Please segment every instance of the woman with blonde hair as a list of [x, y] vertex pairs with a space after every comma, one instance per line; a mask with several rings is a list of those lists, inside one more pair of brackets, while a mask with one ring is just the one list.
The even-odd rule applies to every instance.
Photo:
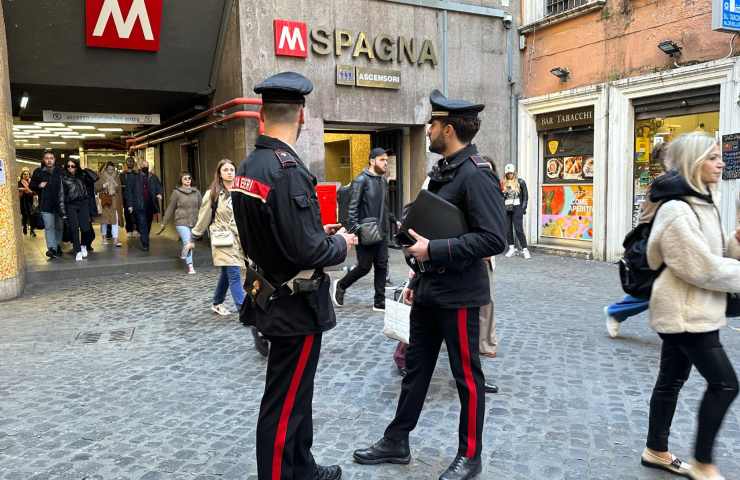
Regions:
[[[653, 284], [650, 302], [650, 325], [663, 340], [658, 378], [651, 397], [647, 446], [641, 457], [642, 464], [699, 480], [724, 480], [713, 462], [713, 446], [724, 417], [738, 393], [738, 379], [719, 339], [719, 330], [726, 325], [727, 293], [740, 292], [740, 228], [729, 239], [724, 236], [716, 203], [718, 197], [717, 188], [724, 167], [719, 146], [713, 138], [702, 133], [690, 133], [675, 139], [668, 148], [674, 170], [656, 179], [651, 187], [650, 200], [659, 205], [648, 242], [647, 256], [651, 269], [662, 271]], [[684, 463], [668, 451], [669, 433], [680, 390], [690, 373], [693, 365], [708, 383], [699, 411], [693, 464]]]
[[[523, 217], [526, 213], [528, 205], [528, 189], [525, 181], [518, 177], [514, 164], [507, 164], [504, 171], [505, 175], [501, 183], [501, 188], [504, 196], [504, 200], [507, 216], [507, 239], [509, 247], [505, 257], [511, 257], [518, 253], [516, 246], [518, 240], [522, 256], [527, 260], [531, 258], [523, 225]], [[514, 236], [516, 232], [516, 241]]]
[[[198, 240], [204, 236], [207, 228], [209, 232], [214, 266], [221, 268], [211, 307], [212, 311], [220, 315], [231, 315], [231, 311], [223, 305], [228, 290], [230, 290], [237, 312], [241, 310], [246, 294], [243, 287], [240, 270], [246, 266], [246, 258], [242, 250], [237, 227], [235, 221], [230, 190], [234, 182], [236, 166], [230, 159], [222, 159], [218, 163], [211, 186], [204, 194], [197, 221], [191, 232], [192, 240]], [[269, 351], [267, 343], [252, 326], [256, 349], [265, 357]], [[188, 256], [193, 247], [191, 241], [184, 247], [183, 256]]]

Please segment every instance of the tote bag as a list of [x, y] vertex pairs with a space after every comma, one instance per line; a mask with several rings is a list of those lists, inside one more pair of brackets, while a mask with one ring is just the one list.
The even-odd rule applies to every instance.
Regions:
[[410, 318], [411, 306], [407, 305], [403, 303], [403, 292], [398, 301], [386, 302], [383, 333], [387, 337], [404, 343], [409, 345], [410, 337]]

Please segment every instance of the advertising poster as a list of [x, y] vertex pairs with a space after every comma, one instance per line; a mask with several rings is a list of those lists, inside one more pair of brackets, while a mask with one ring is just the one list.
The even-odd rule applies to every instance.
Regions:
[[593, 185], [562, 185], [558, 186], [542, 186], [542, 213], [540, 219], [541, 236], [562, 239], [591, 241], [593, 237]]
[[566, 183], [592, 183], [594, 172], [594, 161], [592, 156], [566, 156], [564, 157], [553, 157], [545, 159], [545, 175], [543, 183], [547, 184]]

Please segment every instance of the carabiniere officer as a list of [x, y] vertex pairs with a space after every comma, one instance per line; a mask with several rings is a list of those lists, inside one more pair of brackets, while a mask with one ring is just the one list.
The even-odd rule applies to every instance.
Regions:
[[431, 172], [428, 190], [457, 206], [464, 213], [469, 231], [456, 238], [430, 240], [409, 229], [416, 243], [406, 249], [406, 254], [415, 260], [409, 264], [416, 270], [405, 300], [413, 303], [410, 318], [410, 342], [406, 356], [408, 372], [404, 379], [395, 417], [385, 431], [383, 438], [369, 448], [355, 451], [354, 460], [361, 464], [400, 463], [410, 463], [409, 434], [416, 427], [436, 364], [442, 341], [446, 343], [451, 370], [455, 378], [461, 405], [458, 452], [453, 462], [441, 476], [439, 480], [464, 480], [473, 478], [481, 472], [482, 431], [485, 411], [484, 380], [479, 357], [479, 308], [490, 302], [490, 288], [484, 258], [502, 253], [506, 247], [505, 225], [506, 218], [502, 196], [489, 164], [479, 157], [476, 146], [470, 143], [480, 128], [478, 114], [485, 106], [461, 100], [450, 100], [435, 89], [430, 98], [432, 116], [428, 135], [432, 152], [443, 155]]
[[343, 262], [350, 247], [357, 243], [357, 238], [335, 225], [322, 226], [315, 186], [317, 181], [299, 157], [294, 148], [304, 117], [305, 96], [312, 91], [313, 85], [307, 78], [295, 72], [283, 72], [265, 80], [253, 89], [264, 99], [261, 115], [265, 131], [257, 140], [255, 149], [239, 167], [232, 192], [234, 214], [243, 248], [253, 263], [247, 270], [245, 289], [252, 304], [242, 310], [243, 322], [255, 326], [270, 342], [265, 388], [258, 419], [256, 449], [259, 480], [338, 480], [343, 474], [338, 465], [325, 467], [316, 464], [310, 450], [313, 441], [312, 402], [315, 376], [323, 333], [336, 325], [335, 316], [329, 295], [330, 279], [321, 269]]

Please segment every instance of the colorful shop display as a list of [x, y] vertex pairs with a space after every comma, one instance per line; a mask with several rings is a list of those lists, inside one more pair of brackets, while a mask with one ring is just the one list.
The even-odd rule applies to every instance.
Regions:
[[560, 239], [577, 240], [584, 240], [589, 241], [593, 239], [593, 185], [555, 185], [542, 187], [542, 210], [540, 218], [541, 236]]

